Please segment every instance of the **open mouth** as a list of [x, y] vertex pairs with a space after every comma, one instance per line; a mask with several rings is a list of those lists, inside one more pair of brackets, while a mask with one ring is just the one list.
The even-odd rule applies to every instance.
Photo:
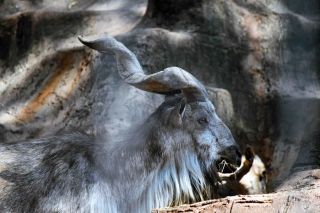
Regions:
[[221, 158], [221, 159], [217, 161], [216, 166], [218, 172], [223, 173], [231, 173], [236, 171], [236, 169], [240, 166], [238, 165], [237, 165], [228, 159], [224, 158]]
[[252, 148], [248, 147], [247, 147], [241, 158], [241, 162], [240, 166], [236, 165], [237, 164], [230, 160], [225, 158], [221, 158], [216, 164], [217, 172], [218, 170], [218, 175], [221, 181], [240, 181], [243, 176], [248, 173], [251, 168], [253, 162], [254, 156], [254, 154]]

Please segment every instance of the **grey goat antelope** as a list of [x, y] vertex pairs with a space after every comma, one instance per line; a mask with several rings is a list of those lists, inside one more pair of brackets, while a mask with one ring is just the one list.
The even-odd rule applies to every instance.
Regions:
[[216, 162], [221, 158], [235, 160], [241, 157], [236, 144], [227, 126], [219, 119], [203, 85], [189, 73], [178, 67], [171, 67], [150, 75], [145, 75], [135, 55], [121, 43], [110, 36], [99, 40], [89, 41], [79, 38], [82, 43], [91, 48], [103, 53], [107, 52], [115, 54], [119, 73], [124, 81], [142, 90], [162, 94], [168, 97], [143, 123], [117, 138], [96, 137], [80, 133], [73, 133], [54, 136], [46, 138], [0, 145], [0, 176], [1, 180], [0, 191], [0, 212], [135, 212], [149, 212], [153, 208], [197, 201], [214, 197], [217, 186], [217, 179]]

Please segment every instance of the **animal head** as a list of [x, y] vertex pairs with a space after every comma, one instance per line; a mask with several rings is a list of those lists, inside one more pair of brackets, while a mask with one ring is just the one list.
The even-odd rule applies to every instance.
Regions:
[[157, 128], [165, 130], [161, 131], [165, 138], [166, 143], [158, 144], [158, 146], [162, 146], [162, 150], [169, 156], [173, 155], [181, 150], [190, 150], [195, 151], [200, 161], [208, 168], [212, 166], [214, 162], [224, 159], [232, 163], [239, 163], [240, 157], [240, 153], [229, 129], [222, 121], [217, 114], [214, 106], [207, 96], [204, 100], [188, 102], [184, 95], [180, 94], [167, 98], [150, 119], [157, 119]]
[[162, 138], [162, 140], [154, 142], [151, 146], [154, 152], [161, 149], [161, 155], [171, 158], [184, 150], [193, 151], [203, 166], [207, 168], [212, 168], [216, 161], [220, 159], [225, 159], [233, 163], [240, 161], [241, 155], [229, 129], [221, 120], [217, 114], [214, 106], [209, 99], [206, 89], [192, 74], [178, 67], [170, 67], [158, 72], [148, 75], [144, 73], [135, 55], [121, 43], [111, 37], [90, 41], [85, 40], [79, 36], [80, 41], [87, 46], [100, 52], [114, 54], [116, 58], [118, 71], [121, 77], [125, 82], [142, 90], [154, 93], [163, 94], [166, 98], [164, 102], [149, 119], [157, 120], [149, 123], [160, 131], [152, 131], [152, 134], [160, 134], [156, 136], [152, 135], [149, 137]]

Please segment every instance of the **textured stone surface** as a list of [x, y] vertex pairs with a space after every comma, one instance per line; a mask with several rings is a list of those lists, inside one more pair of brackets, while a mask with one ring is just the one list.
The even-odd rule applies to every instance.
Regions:
[[240, 144], [251, 144], [269, 168], [269, 175], [277, 186], [292, 172], [298, 169], [319, 167], [319, 99], [320, 95], [319, 82], [319, 1], [279, 0], [179, 0], [175, 1], [165, 0], [154, 1], [130, 0], [83, 1], [78, 0], [38, 1], [5, 1], [0, 1], [0, 137], [2, 143], [25, 138], [32, 138], [74, 129], [90, 132], [105, 131], [111, 134], [117, 134], [129, 126], [144, 119], [161, 101], [164, 97], [143, 92], [124, 84], [119, 78], [115, 68], [114, 59], [108, 55], [100, 55], [83, 47], [76, 39], [77, 34], [101, 36], [105, 34], [114, 35], [136, 53], [145, 71], [150, 74], [170, 66], [179, 66], [192, 73], [209, 87], [223, 88], [226, 90], [209, 90], [219, 111], [230, 126]]

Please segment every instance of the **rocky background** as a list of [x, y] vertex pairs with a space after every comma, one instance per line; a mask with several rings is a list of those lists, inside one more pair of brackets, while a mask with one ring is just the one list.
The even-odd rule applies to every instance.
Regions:
[[320, 165], [320, 87], [319, 52], [320, 2], [316, 0], [301, 1], [297, 0], [91, 0], [59, 0], [55, 1], [41, 0], [0, 0], [0, 141], [6, 143], [16, 140], [39, 137], [64, 131], [77, 130], [93, 133], [101, 131], [111, 135], [120, 133], [123, 129], [142, 120], [156, 108], [163, 100], [163, 96], [149, 94], [126, 85], [120, 80], [116, 72], [114, 58], [108, 55], [101, 55], [82, 46], [77, 39], [77, 35], [100, 37], [107, 34], [115, 36], [136, 53], [146, 73], [156, 72], [170, 66], [179, 66], [191, 72], [207, 86], [220, 115], [231, 128], [235, 137], [243, 147], [248, 143], [253, 146], [268, 168], [270, 190], [277, 190], [289, 175], [299, 171], [317, 169]]

